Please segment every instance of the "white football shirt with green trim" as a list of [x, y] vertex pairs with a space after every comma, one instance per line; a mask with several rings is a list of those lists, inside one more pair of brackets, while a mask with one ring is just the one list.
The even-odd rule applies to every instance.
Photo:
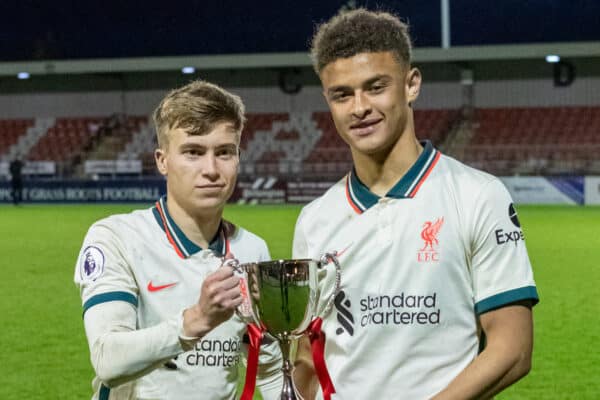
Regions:
[[[122, 215], [115, 215], [96, 222], [89, 230], [84, 240], [75, 271], [75, 282], [79, 288], [85, 313], [97, 306], [108, 302], [121, 302], [136, 308], [137, 329], [142, 330], [174, 319], [183, 309], [198, 302], [203, 279], [220, 267], [223, 254], [230, 252], [242, 263], [269, 260], [270, 256], [265, 241], [240, 227], [231, 237], [225, 238], [222, 228], [207, 249], [202, 249], [189, 240], [170, 216], [163, 196], [153, 208]], [[93, 382], [95, 399], [196, 399], [200, 398], [233, 399], [237, 389], [239, 360], [247, 348], [241, 341], [247, 327], [236, 316], [216, 328], [198, 342], [192, 350], [180, 354], [160, 367], [132, 382], [110, 389], [96, 377]], [[277, 370], [282, 366], [277, 344], [261, 346], [261, 366], [269, 366]], [[164, 342], [177, 342], [178, 338], [165, 338]], [[166, 330], [165, 334], [174, 334], [172, 330]]]
[[[361, 182], [353, 171], [302, 210], [296, 225], [292, 257], [318, 259], [326, 252], [338, 251], [342, 269], [341, 290], [336, 297], [332, 312], [324, 318], [323, 329], [326, 335], [326, 362], [339, 399], [427, 399], [442, 390], [477, 356], [480, 344], [478, 315], [520, 300], [539, 301], [521, 227], [509, 193], [498, 179], [486, 173], [475, 170], [441, 154], [428, 142], [424, 142], [424, 151], [402, 179], [383, 197], [376, 196]], [[321, 311], [331, 290], [319, 297]], [[324, 282], [324, 288], [332, 288], [332, 282]]]

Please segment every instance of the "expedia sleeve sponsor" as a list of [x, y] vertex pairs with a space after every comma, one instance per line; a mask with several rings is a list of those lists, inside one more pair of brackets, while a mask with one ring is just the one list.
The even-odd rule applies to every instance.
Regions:
[[496, 243], [499, 245], [510, 243], [514, 243], [515, 247], [519, 241], [524, 241], [524, 235], [522, 230], [506, 231], [502, 229], [497, 229], [493, 232], [495, 233]]
[[493, 179], [485, 186], [476, 201], [471, 218], [472, 229], [470, 238], [472, 250], [470, 271], [473, 285], [474, 298], [476, 305], [487, 299], [494, 299], [493, 306], [497, 308], [516, 300], [523, 300], [501, 294], [512, 293], [520, 288], [535, 286], [531, 266], [524, 241], [525, 236], [510, 194], [499, 180]]
[[496, 239], [496, 243], [500, 245], [513, 242], [516, 247], [517, 243], [524, 240], [524, 234], [520, 227], [520, 222], [516, 211], [512, 202], [508, 205], [507, 212], [508, 219], [513, 223], [513, 228], [505, 230], [503, 229], [497, 229], [494, 231]]
[[525, 237], [519, 218], [511, 197], [507, 190], [499, 180], [493, 180], [484, 188], [474, 207], [474, 211], [471, 215], [471, 239], [472, 247], [474, 252], [473, 257], [476, 261], [478, 252], [492, 251], [497, 246], [501, 246], [511, 244], [515, 246], [524, 241]]

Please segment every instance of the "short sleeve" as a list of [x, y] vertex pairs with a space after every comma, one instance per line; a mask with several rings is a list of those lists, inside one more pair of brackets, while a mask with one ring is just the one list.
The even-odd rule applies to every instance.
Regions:
[[511, 197], [504, 185], [497, 179], [493, 179], [486, 184], [475, 201], [470, 223], [471, 228], [471, 270], [475, 300], [475, 312], [479, 314], [522, 300], [532, 300], [534, 304], [538, 302], [538, 296], [535, 284], [531, 265], [525, 244], [525, 237], [514, 205]]
[[138, 289], [131, 270], [126, 258], [126, 250], [116, 231], [108, 224], [100, 222], [93, 225], [89, 230], [85, 238], [76, 263], [74, 279], [75, 284], [79, 287], [83, 305], [84, 312], [95, 305], [110, 301], [123, 301], [129, 303], [135, 307], [137, 303]]
[[298, 218], [296, 222], [293, 240], [292, 257], [295, 259], [300, 259], [309, 258], [308, 251], [308, 247], [303, 227], [303, 221], [305, 214], [305, 210], [303, 209]]
[[257, 261], [269, 261], [271, 260], [271, 256], [267, 245], [265, 241], [263, 239], [259, 254], [259, 260]]

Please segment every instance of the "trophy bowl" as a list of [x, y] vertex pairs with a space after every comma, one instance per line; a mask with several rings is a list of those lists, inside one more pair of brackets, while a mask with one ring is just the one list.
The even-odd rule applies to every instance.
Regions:
[[[335, 296], [339, 292], [340, 280], [340, 266], [335, 253], [327, 253], [320, 260], [306, 259], [277, 260], [233, 265], [242, 277], [242, 289], [244, 301], [237, 309], [237, 313], [244, 322], [254, 324], [279, 343], [282, 352], [283, 362], [282, 368], [284, 381], [281, 400], [302, 399], [293, 382], [292, 375], [298, 340], [306, 333], [313, 319], [324, 316], [331, 310]], [[319, 299], [325, 293], [330, 293], [323, 287], [326, 277], [335, 272], [334, 287], [327, 299]], [[327, 301], [321, 315], [317, 315], [317, 307], [320, 301]], [[336, 268], [327, 268], [332, 265]]]

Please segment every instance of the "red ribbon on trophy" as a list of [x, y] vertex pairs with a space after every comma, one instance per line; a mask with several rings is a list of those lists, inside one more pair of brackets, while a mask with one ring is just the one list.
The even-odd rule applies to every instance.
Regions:
[[330, 377], [324, 358], [325, 342], [326, 337], [321, 328], [322, 324], [322, 319], [319, 317], [313, 320], [309, 325], [308, 329], [312, 352], [314, 367], [322, 389], [324, 400], [330, 400], [333, 393], [335, 393], [335, 389]]
[[259, 355], [261, 342], [264, 334], [262, 329], [254, 324], [249, 324], [247, 325], [249, 340], [249, 344], [246, 375], [244, 388], [240, 400], [252, 400], [255, 389], [258, 366]]
[[[308, 333], [311, 344], [313, 362], [318, 379], [323, 392], [324, 400], [330, 400], [332, 394], [336, 393], [334, 386], [332, 382], [324, 359], [325, 335], [322, 330], [322, 318], [316, 318], [309, 324]], [[258, 366], [259, 355], [261, 342], [265, 331], [254, 324], [248, 324], [249, 347], [248, 352], [247, 368], [244, 388], [240, 400], [252, 400], [255, 389]]]

